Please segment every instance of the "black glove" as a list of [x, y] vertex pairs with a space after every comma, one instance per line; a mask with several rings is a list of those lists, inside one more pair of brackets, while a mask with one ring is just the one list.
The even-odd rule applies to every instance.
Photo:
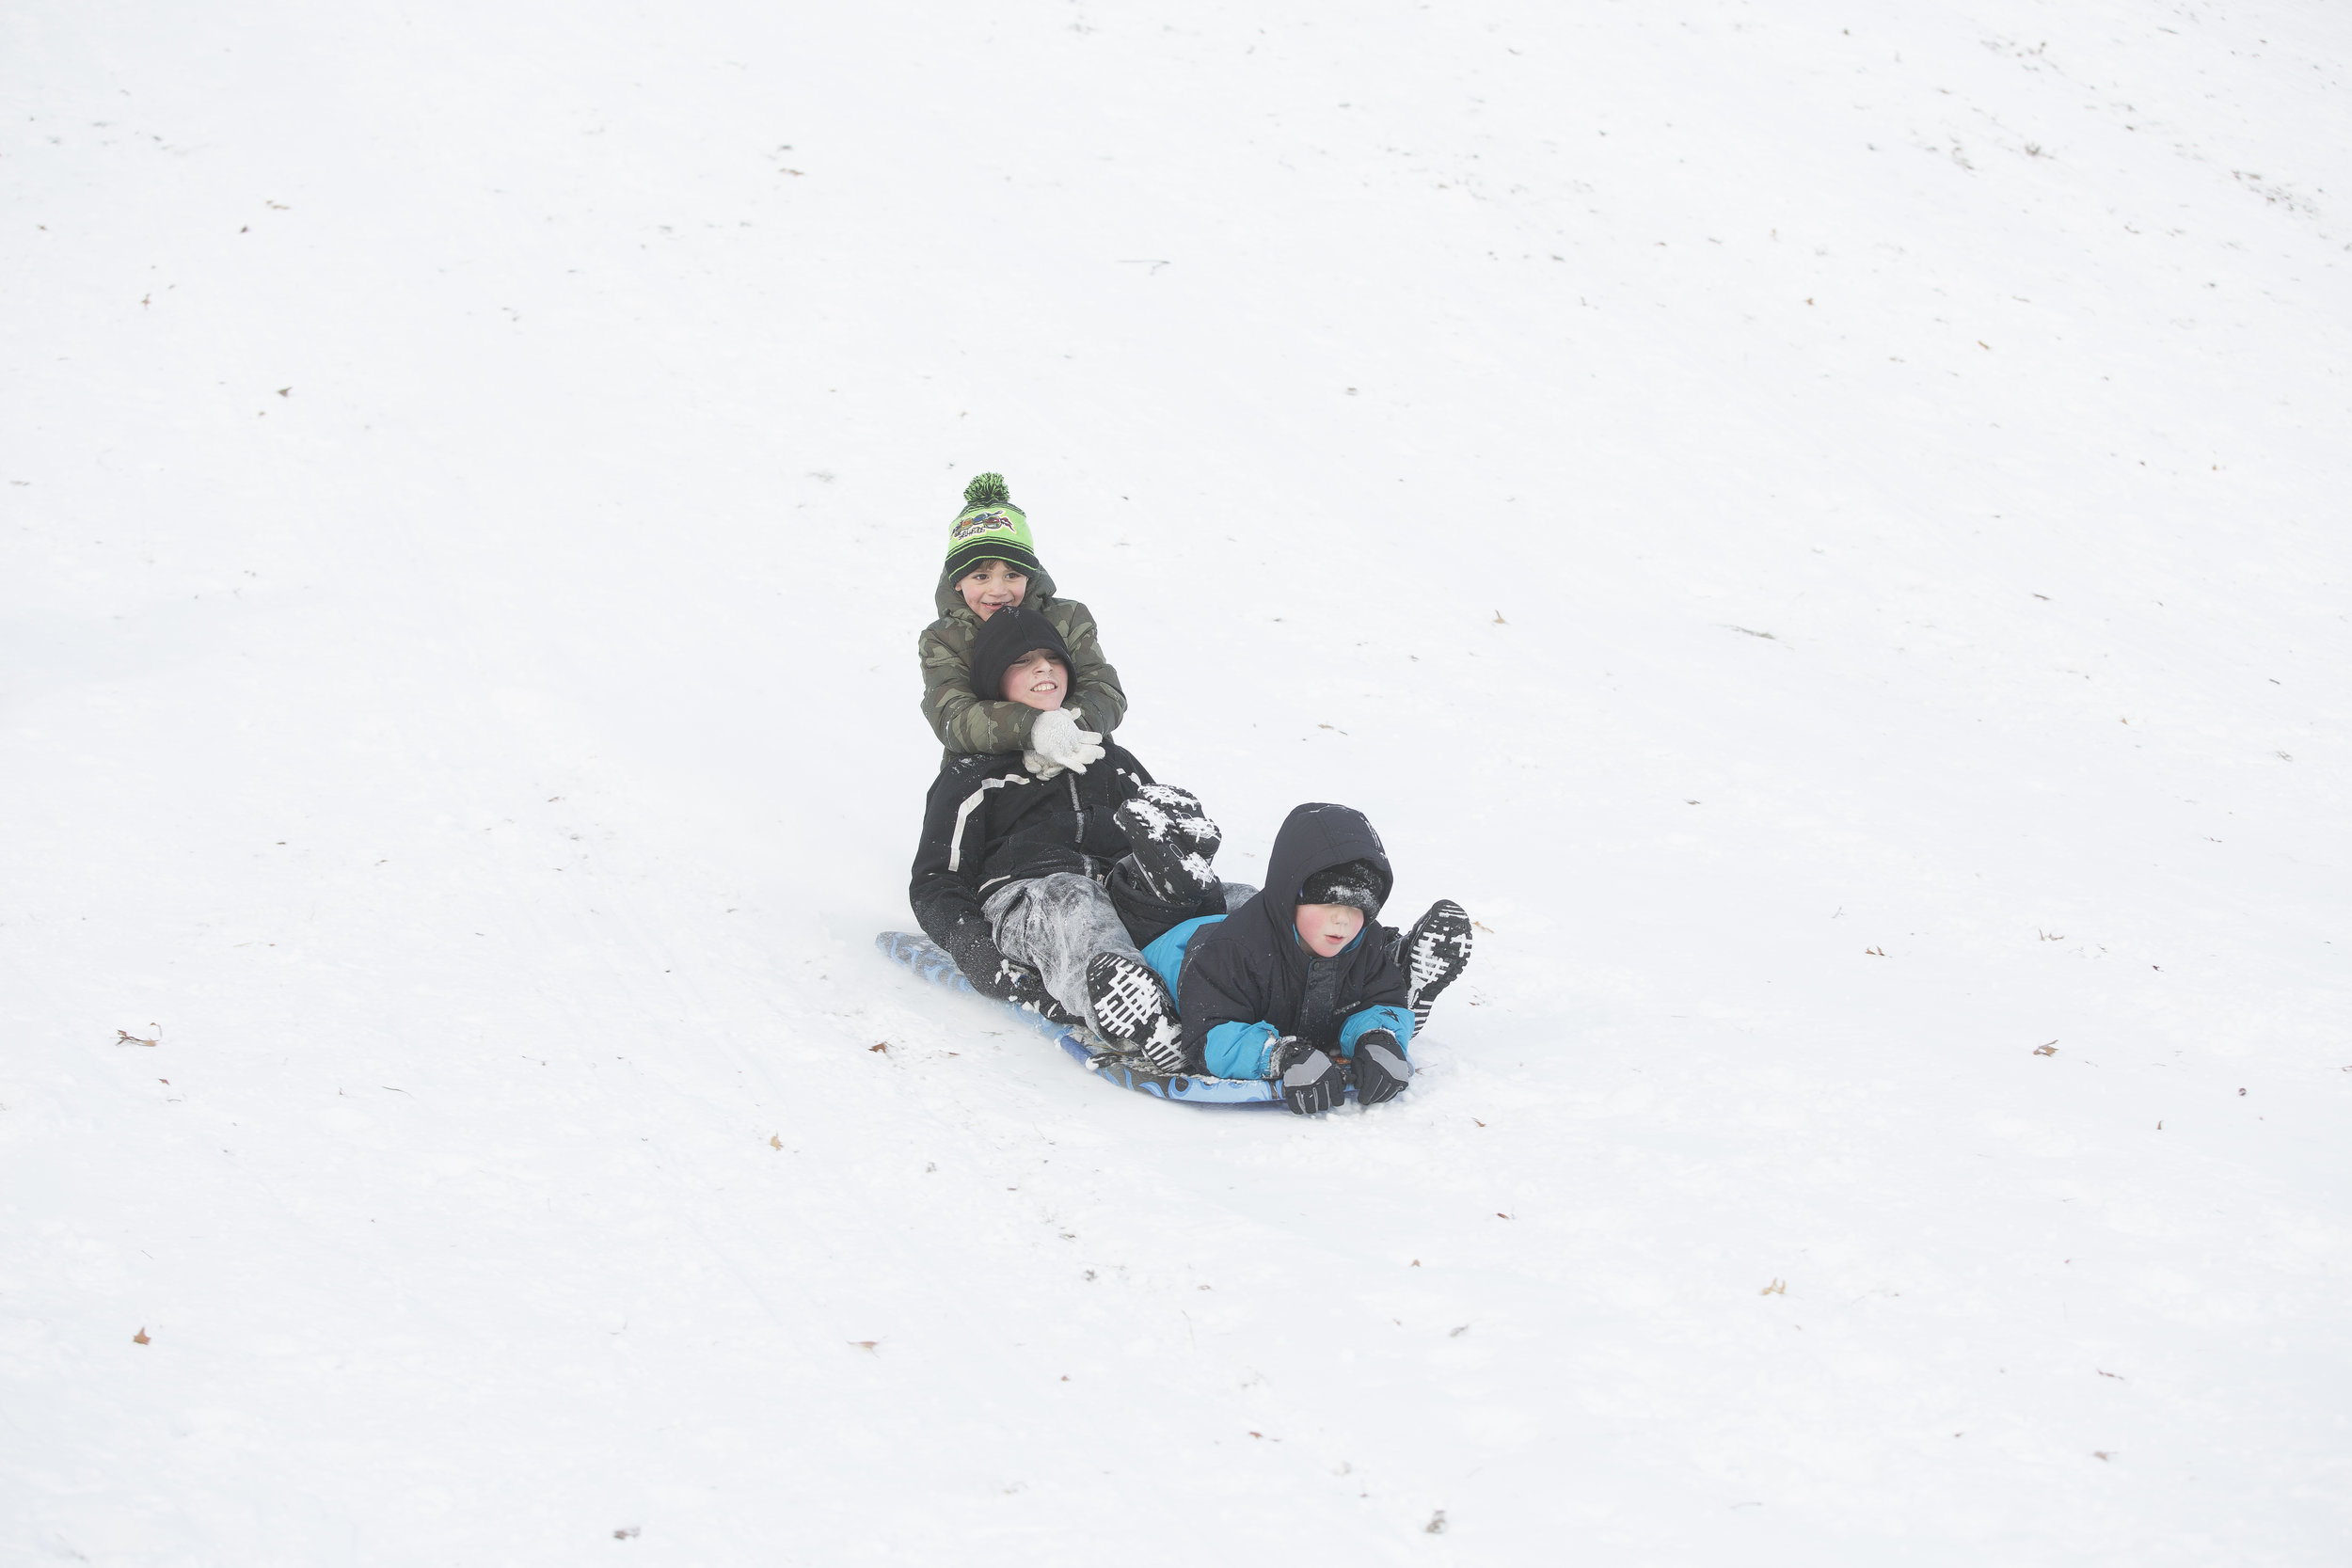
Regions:
[[[952, 929], [946, 947], [961, 971], [981, 995], [1037, 1010], [1053, 1004], [1037, 971], [1005, 958], [994, 943], [990, 927], [985, 921], [970, 921]], [[1050, 1016], [1061, 1016], [1058, 1007]]]
[[1372, 1029], [1359, 1036], [1354, 1044], [1353, 1069], [1359, 1103], [1367, 1106], [1391, 1100], [1406, 1088], [1414, 1073], [1395, 1035], [1387, 1029]]
[[1277, 1042], [1274, 1059], [1275, 1080], [1289, 1109], [1295, 1114], [1312, 1115], [1331, 1110], [1342, 1099], [1343, 1075], [1338, 1064], [1325, 1053], [1294, 1037], [1284, 1037]]

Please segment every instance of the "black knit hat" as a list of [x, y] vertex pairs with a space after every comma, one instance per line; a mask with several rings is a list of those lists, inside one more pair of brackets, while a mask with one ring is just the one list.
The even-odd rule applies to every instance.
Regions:
[[1069, 670], [1072, 660], [1062, 637], [1046, 616], [1015, 605], [996, 609], [982, 624], [971, 655], [973, 689], [983, 701], [1004, 700], [1002, 688], [1006, 673], [1023, 656], [1037, 650], [1047, 650]]
[[1320, 870], [1310, 876], [1300, 889], [1297, 903], [1312, 905], [1343, 905], [1357, 908], [1369, 915], [1377, 913], [1388, 894], [1388, 875], [1370, 860], [1358, 859]]

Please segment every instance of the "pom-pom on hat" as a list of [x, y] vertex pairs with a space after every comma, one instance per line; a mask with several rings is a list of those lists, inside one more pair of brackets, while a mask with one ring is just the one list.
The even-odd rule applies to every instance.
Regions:
[[1072, 661], [1063, 637], [1045, 616], [1014, 605], [997, 609], [982, 625], [972, 653], [973, 689], [984, 701], [1004, 701], [1003, 683], [1007, 673], [1023, 656], [1041, 649], [1052, 653], [1068, 669]]
[[997, 473], [982, 473], [971, 479], [964, 491], [965, 504], [951, 526], [946, 567], [947, 580], [953, 580], [981, 562], [999, 559], [1032, 576], [1042, 574], [1024, 512], [1012, 503], [1005, 478]]
[[1344, 905], [1360, 910], [1368, 915], [1376, 914], [1386, 898], [1388, 877], [1383, 869], [1369, 860], [1358, 859], [1322, 869], [1310, 876], [1300, 889], [1297, 902], [1310, 905]]

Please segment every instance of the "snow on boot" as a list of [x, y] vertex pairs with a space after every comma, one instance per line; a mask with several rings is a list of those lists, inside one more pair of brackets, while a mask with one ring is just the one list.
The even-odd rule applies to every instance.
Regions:
[[1211, 862], [1221, 837], [1216, 824], [1200, 812], [1198, 800], [1187, 792], [1152, 784], [1117, 809], [1113, 818], [1127, 838], [1136, 875], [1153, 898], [1173, 908], [1195, 905], [1218, 885]]
[[1196, 794], [1177, 786], [1153, 784], [1141, 786], [1134, 799], [1166, 814], [1178, 839], [1206, 859], [1212, 859], [1221, 845], [1221, 829], [1205, 812]]
[[1425, 1028], [1432, 1003], [1466, 968], [1472, 949], [1472, 925], [1464, 909], [1453, 900], [1438, 900], [1399, 940], [1394, 957], [1407, 975], [1407, 1005], [1414, 1016], [1416, 1037]]
[[1122, 954], [1104, 952], [1090, 958], [1085, 974], [1096, 1030], [1113, 1042], [1139, 1053], [1159, 1072], [1175, 1073], [1184, 1069], [1176, 1011], [1159, 976], [1140, 961]]
[[1368, 1106], [1391, 1099], [1406, 1088], [1414, 1072], [1394, 1035], [1383, 1028], [1367, 1031], [1356, 1040], [1351, 1064], [1360, 1104]]

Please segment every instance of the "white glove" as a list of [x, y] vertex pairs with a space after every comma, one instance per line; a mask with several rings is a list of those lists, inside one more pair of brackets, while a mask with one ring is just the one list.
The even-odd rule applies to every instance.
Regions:
[[1080, 727], [1076, 715], [1067, 709], [1057, 708], [1041, 712], [1033, 723], [1029, 749], [1047, 762], [1083, 774], [1089, 764], [1102, 760], [1105, 753], [1099, 735]]

